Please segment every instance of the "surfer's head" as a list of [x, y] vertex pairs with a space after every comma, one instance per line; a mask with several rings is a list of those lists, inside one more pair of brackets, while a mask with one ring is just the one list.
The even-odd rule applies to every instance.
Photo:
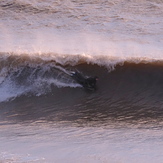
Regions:
[[96, 81], [100, 79], [96, 76], [94, 77]]

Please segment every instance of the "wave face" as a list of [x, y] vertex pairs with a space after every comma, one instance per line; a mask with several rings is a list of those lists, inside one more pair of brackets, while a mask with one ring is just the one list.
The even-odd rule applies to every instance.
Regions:
[[140, 105], [144, 103], [149, 104], [153, 101], [155, 105], [161, 105], [162, 101], [157, 100], [162, 98], [163, 80], [163, 62], [160, 60], [143, 60], [137, 59], [127, 60], [111, 59], [104, 57], [99, 58], [99, 57], [90, 60], [90, 56], [74, 55], [68, 55], [67, 58], [63, 55], [53, 54], [45, 54], [41, 55], [31, 54], [19, 54], [2, 53], [0, 61], [1, 68], [0, 79], [0, 89], [3, 94], [1, 94], [0, 101], [4, 101], [15, 98], [22, 95], [29, 96], [37, 96], [49, 94], [55, 94], [56, 89], [60, 88], [59, 89], [67, 87], [71, 89], [75, 88], [80, 90], [82, 87], [72, 79], [70, 75], [71, 71], [75, 71], [78, 70], [86, 76], [98, 76], [100, 80], [98, 81], [97, 86], [97, 92], [101, 93], [102, 98], [116, 100], [125, 98], [127, 100], [132, 100], [135, 104], [135, 102], [140, 101]]

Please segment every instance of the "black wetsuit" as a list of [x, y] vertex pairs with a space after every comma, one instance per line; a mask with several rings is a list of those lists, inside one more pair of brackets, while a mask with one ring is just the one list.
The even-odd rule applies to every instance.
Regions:
[[86, 78], [85, 81], [86, 85], [90, 87], [95, 88], [96, 87], [96, 83], [97, 79], [96, 77], [88, 77], [90, 78]]
[[95, 89], [96, 85], [97, 77], [90, 77], [86, 78], [83, 76], [78, 72], [73, 72], [72, 75], [73, 78], [80, 84], [85, 88]]

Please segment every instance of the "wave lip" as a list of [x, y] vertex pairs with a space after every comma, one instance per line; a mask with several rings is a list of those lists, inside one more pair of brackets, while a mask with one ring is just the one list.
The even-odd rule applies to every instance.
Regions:
[[47, 64], [58, 64], [64, 66], [68, 65], [73, 66], [75, 66], [81, 64], [89, 64], [93, 65], [93, 64], [106, 67], [106, 68], [113, 67], [119, 64], [123, 65], [125, 62], [139, 64], [139, 63], [152, 64], [162, 64], [163, 60], [162, 56], [158, 56], [156, 55], [155, 57], [151, 56], [147, 57], [148, 56], [141, 56], [143, 57], [137, 56], [130, 56], [126, 55], [126, 56], [103, 55], [102, 54], [98, 55], [94, 54], [94, 55], [82, 53], [83, 54], [64, 54], [48, 52], [46, 53], [24, 53], [20, 52], [16, 53], [10, 52], [1, 52], [0, 55], [0, 61], [1, 65], [0, 68], [9, 67], [9, 65], [11, 65], [10, 67], [14, 67], [14, 66], [26, 64], [30, 65]]

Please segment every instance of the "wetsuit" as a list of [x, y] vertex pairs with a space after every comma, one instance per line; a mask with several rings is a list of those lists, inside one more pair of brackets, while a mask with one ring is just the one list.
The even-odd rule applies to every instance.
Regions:
[[96, 85], [96, 82], [98, 78], [96, 77], [90, 77], [86, 78], [83, 76], [78, 72], [73, 72], [72, 75], [73, 78], [80, 84], [84, 87], [87, 88], [91, 88], [95, 89]]
[[90, 87], [95, 88], [97, 79], [96, 77], [88, 77], [90, 78], [86, 78], [85, 81], [86, 85]]

